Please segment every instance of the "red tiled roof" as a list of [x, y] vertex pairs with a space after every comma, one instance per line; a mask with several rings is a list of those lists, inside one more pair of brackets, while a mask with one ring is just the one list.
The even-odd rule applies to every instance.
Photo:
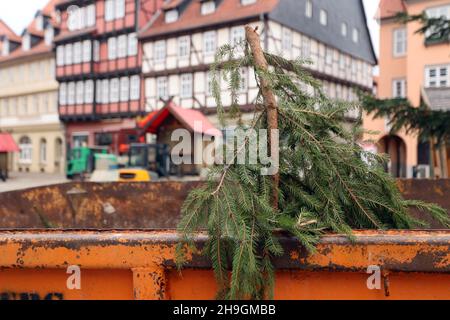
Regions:
[[21, 38], [2, 20], [0, 18], [0, 35], [4, 35], [8, 37], [8, 39], [17, 42], [21, 43]]
[[175, 105], [173, 102], [169, 102], [164, 108], [158, 111], [150, 113], [138, 126], [142, 128], [146, 132], [156, 134], [158, 128], [169, 115], [172, 115], [188, 129], [193, 132], [204, 134], [210, 136], [220, 136], [222, 135], [221, 131], [214, 127], [210, 121], [206, 118], [204, 114], [199, 111], [192, 109], [186, 109]]
[[48, 16], [53, 16], [55, 11], [55, 5], [61, 0], [50, 0], [47, 4], [42, 10], [43, 14], [44, 14]]
[[90, 28], [74, 31], [70, 31], [64, 32], [60, 34], [56, 37], [54, 38], [54, 42], [57, 42], [62, 40], [69, 39], [73, 37], [75, 37], [91, 33], [93, 33], [97, 30], [96, 27], [92, 27]]
[[[59, 0], [50, 0], [46, 5], [41, 11], [42, 14], [48, 17], [50, 17], [50, 22], [53, 27], [57, 26], [54, 9], [56, 4]], [[31, 34], [42, 37], [44, 37], [44, 30], [39, 30], [36, 26], [36, 19], [33, 19], [29, 25], [27, 26], [26, 31]]]
[[0, 152], [19, 152], [19, 149], [17, 145], [12, 137], [9, 133], [0, 133]]
[[225, 22], [229, 22], [256, 16], [266, 13], [271, 12], [281, 0], [257, 0], [256, 4], [244, 5], [241, 4], [241, 0], [226, 0], [222, 1], [214, 13], [207, 15], [201, 15], [201, 1], [195, 0], [191, 0], [190, 4], [187, 7], [176, 22], [170, 23], [165, 23], [164, 13], [160, 14], [153, 23], [145, 27], [140, 33], [140, 37], [144, 38], [180, 31], [193, 29]]
[[[32, 56], [38, 54], [46, 53], [52, 51], [52, 46], [45, 45], [44, 38], [44, 31], [36, 29], [36, 19], [35, 17], [25, 30], [32, 35], [38, 36], [42, 38], [40, 42], [32, 47], [30, 50], [24, 51], [21, 46], [13, 51], [8, 55], [0, 58], [0, 63], [26, 57]], [[50, 0], [46, 5], [41, 11], [43, 15], [50, 17], [52, 25], [55, 26], [56, 24], [54, 12], [54, 5], [60, 0]], [[1, 21], [0, 19], [0, 35], [1, 33]], [[20, 42], [21, 42], [21, 38], [17, 36]]]
[[21, 47], [15, 50], [8, 55], [3, 57], [0, 57], [0, 63], [8, 61], [11, 61], [16, 59], [23, 58], [39, 54], [50, 52], [52, 51], [52, 47], [47, 45], [46, 45], [44, 41], [41, 41], [41, 42], [33, 47], [29, 50], [28, 51], [24, 51]]
[[393, 17], [397, 14], [406, 10], [406, 6], [405, 5], [404, 0], [381, 0], [380, 3], [377, 15], [378, 20], [379, 19], [383, 19]]

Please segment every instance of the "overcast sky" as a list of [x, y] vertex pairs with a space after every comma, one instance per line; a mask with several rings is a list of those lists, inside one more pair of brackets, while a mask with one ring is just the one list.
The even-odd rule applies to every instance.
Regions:
[[[16, 33], [20, 34], [22, 31], [29, 23], [32, 19], [36, 11], [44, 7], [48, 0], [0, 0], [0, 19], [3, 19]], [[369, 26], [372, 34], [372, 38], [377, 52], [378, 52], [379, 34], [378, 29], [378, 25], [374, 19], [378, 5], [379, 0], [363, 0], [366, 7], [366, 14], [367, 12]], [[338, 0], [328, 0], [331, 1], [340, 1]]]

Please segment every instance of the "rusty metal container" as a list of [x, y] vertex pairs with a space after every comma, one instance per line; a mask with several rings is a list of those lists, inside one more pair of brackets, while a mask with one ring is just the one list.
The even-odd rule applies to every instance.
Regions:
[[[216, 290], [214, 276], [210, 265], [204, 258], [192, 253], [185, 268], [180, 274], [174, 267], [174, 252], [178, 237], [175, 231], [37, 231], [0, 231], [0, 298], [9, 299], [214, 299]], [[377, 232], [361, 231], [356, 233], [356, 239], [353, 244], [346, 237], [338, 235], [327, 235], [321, 240], [316, 254], [308, 255], [292, 238], [281, 239], [287, 254], [274, 261], [277, 269], [275, 299], [450, 299], [450, 231], [395, 231]], [[70, 275], [66, 273], [69, 266], [78, 266], [80, 270], [80, 289], [74, 289], [67, 286]], [[375, 267], [380, 268], [380, 287], [370, 290], [366, 283], [371, 275], [366, 270]], [[198, 234], [197, 241], [200, 246], [205, 240], [205, 235]]]
[[[208, 261], [195, 253], [189, 253], [189, 262], [180, 274], [174, 267], [175, 247], [180, 238], [174, 229], [179, 219], [180, 207], [188, 192], [200, 183], [161, 182], [157, 183], [126, 183], [104, 184], [74, 183], [0, 194], [0, 299], [214, 299], [216, 291], [214, 276]], [[310, 255], [293, 239], [280, 235], [286, 254], [276, 259], [276, 299], [450, 299], [450, 230], [438, 230], [439, 225], [430, 220], [435, 230], [419, 231], [355, 231], [356, 240], [352, 243], [346, 236], [329, 234], [323, 237], [315, 254]], [[449, 180], [436, 181], [424, 180], [420, 181], [398, 181], [404, 196], [436, 202], [450, 210]], [[79, 288], [69, 284], [79, 270]], [[201, 247], [207, 236], [199, 233], [196, 240]], [[379, 282], [375, 287], [368, 285], [372, 278]]]

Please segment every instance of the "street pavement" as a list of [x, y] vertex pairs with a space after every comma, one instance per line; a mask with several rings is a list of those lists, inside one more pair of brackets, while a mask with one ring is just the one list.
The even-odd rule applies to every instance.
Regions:
[[35, 173], [29, 173], [9, 172], [9, 178], [6, 182], [0, 181], [0, 193], [3, 192], [18, 190], [56, 184], [68, 182], [65, 176], [61, 174]]

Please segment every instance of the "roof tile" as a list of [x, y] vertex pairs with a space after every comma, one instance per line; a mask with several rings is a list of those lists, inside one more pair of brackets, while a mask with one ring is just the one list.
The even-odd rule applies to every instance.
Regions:
[[[197, 1], [193, 0], [183, 12], [177, 21], [172, 23], [165, 23], [164, 14], [161, 14], [153, 23], [142, 30], [140, 34], [140, 38], [145, 38], [155, 36], [181, 31], [185, 31], [214, 24], [233, 21], [258, 16], [264, 13], [268, 13], [274, 9], [280, 0], [259, 0], [254, 4], [246, 5], [242, 5], [240, 0], [230, 0], [222, 1], [214, 13], [206, 15], [201, 15], [201, 1]], [[179, 0], [173, 0], [176, 2]]]

